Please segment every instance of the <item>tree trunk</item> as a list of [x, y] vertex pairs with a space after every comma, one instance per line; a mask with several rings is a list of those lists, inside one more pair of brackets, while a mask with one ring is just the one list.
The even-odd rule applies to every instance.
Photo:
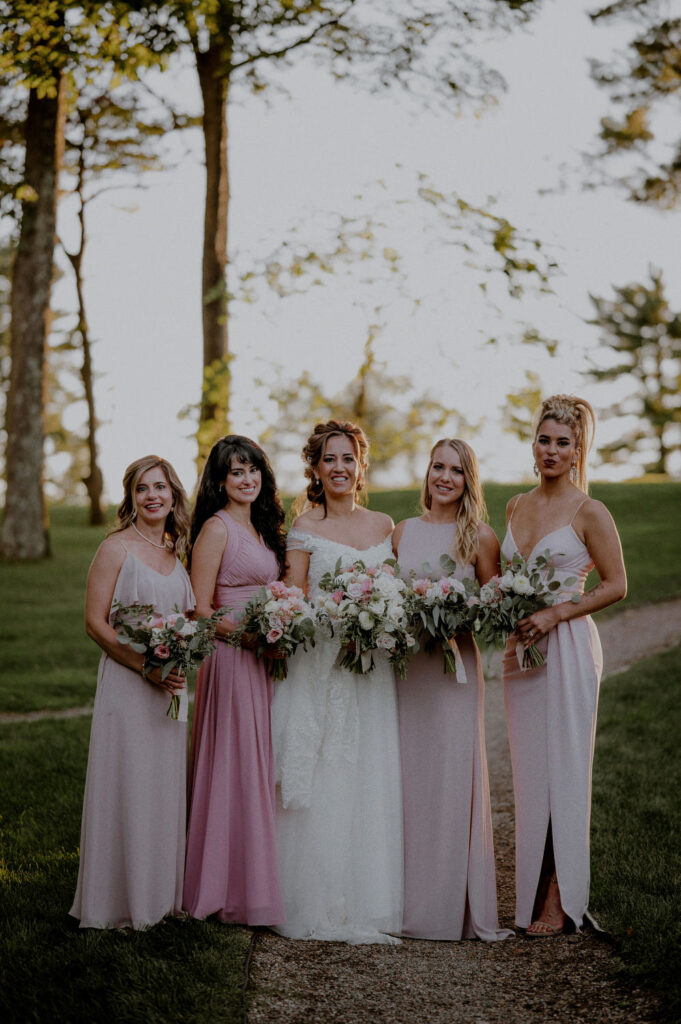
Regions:
[[97, 421], [95, 412], [94, 385], [89, 334], [82, 277], [82, 263], [86, 244], [85, 221], [85, 202], [84, 198], [85, 174], [84, 147], [81, 147], [79, 158], [77, 191], [80, 201], [80, 206], [78, 215], [80, 230], [80, 243], [77, 253], [66, 253], [74, 271], [78, 306], [78, 320], [77, 329], [81, 340], [82, 354], [81, 377], [84, 389], [88, 413], [87, 439], [89, 459], [89, 474], [83, 480], [87, 490], [90, 503], [89, 521], [91, 525], [102, 525], [105, 520], [102, 504], [103, 478], [99, 465], [96, 438]]
[[63, 82], [60, 78], [56, 97], [39, 97], [34, 89], [30, 91], [27, 111], [24, 183], [36, 194], [23, 202], [21, 226], [12, 280], [11, 369], [7, 409], [7, 492], [0, 551], [5, 558], [20, 560], [40, 559], [49, 555], [48, 521], [43, 491], [43, 456], [44, 362], [48, 331], [55, 237], [58, 176], [63, 147], [64, 117]]
[[198, 438], [200, 456], [207, 452], [215, 440], [227, 430], [229, 407], [228, 299], [226, 283], [229, 188], [227, 138], [227, 105], [229, 82], [223, 71], [221, 45], [212, 43], [206, 52], [195, 51], [198, 75], [203, 101], [203, 125], [206, 171], [206, 189], [202, 267], [203, 366], [204, 375]]

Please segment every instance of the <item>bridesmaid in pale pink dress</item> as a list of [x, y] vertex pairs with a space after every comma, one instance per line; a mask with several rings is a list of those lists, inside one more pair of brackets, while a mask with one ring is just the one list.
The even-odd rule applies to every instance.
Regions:
[[159, 616], [193, 609], [194, 599], [187, 573], [177, 557], [184, 552], [189, 521], [183, 488], [170, 464], [154, 455], [132, 462], [124, 476], [124, 498], [118, 510], [118, 524], [97, 551], [88, 576], [85, 616], [87, 634], [102, 648], [92, 722], [82, 822], [78, 883], [71, 914], [80, 920], [80, 927], [141, 929], [153, 925], [167, 915], [181, 913], [185, 844], [187, 722], [168, 718], [169, 694], [178, 694], [186, 709], [185, 679], [172, 671], [163, 682], [159, 668], [148, 669], [143, 656], [118, 642], [110, 611], [115, 599], [122, 605], [151, 604]]
[[[513, 934], [498, 927], [494, 856], [484, 725], [484, 685], [479, 654], [470, 634], [457, 637], [466, 680], [444, 673], [442, 652], [420, 653], [409, 663], [407, 678], [397, 680], [404, 813], [405, 891], [403, 934], [411, 937], [453, 940], [471, 937], [493, 942]], [[403, 573], [440, 577], [440, 557], [446, 553], [455, 559], [457, 578], [476, 576], [484, 584], [499, 570], [499, 544], [492, 530], [481, 520], [486, 515], [475, 453], [464, 441], [444, 439], [434, 445], [422, 491], [423, 516], [398, 523], [393, 535], [393, 547]]]
[[[191, 782], [184, 906], [197, 919], [216, 914], [221, 921], [253, 925], [272, 925], [285, 923], [276, 850], [274, 781], [270, 718], [273, 685], [264, 665], [252, 651], [221, 644], [201, 668], [197, 681], [193, 731]], [[285, 566], [284, 512], [278, 498], [274, 476], [263, 449], [246, 437], [231, 434], [215, 444], [207, 460], [199, 486], [191, 531], [191, 574], [199, 615], [210, 615], [212, 611], [226, 605], [230, 611], [218, 624], [218, 636], [227, 637], [235, 628], [241, 609], [260, 587], [282, 576]]]
[[[598, 633], [589, 615], [625, 597], [626, 577], [618, 534], [607, 508], [587, 496], [586, 459], [593, 435], [594, 413], [587, 401], [568, 395], [555, 395], [545, 400], [536, 413], [533, 451], [539, 484], [533, 491], [513, 497], [507, 506], [507, 533], [501, 550], [509, 560], [516, 552], [528, 557], [550, 551], [556, 580], [578, 579], [562, 587], [560, 603], [530, 615], [518, 625], [518, 635], [509, 639], [504, 662], [505, 697], [513, 770], [516, 813], [516, 922], [531, 938], [558, 935], [567, 927], [580, 928], [587, 913], [589, 890], [589, 829], [592, 767], [598, 695], [602, 658]], [[540, 642], [546, 663], [529, 671], [520, 671], [516, 651], [518, 636], [525, 645]], [[595, 565], [601, 581], [574, 603], [570, 596], [582, 593], [586, 576]]]

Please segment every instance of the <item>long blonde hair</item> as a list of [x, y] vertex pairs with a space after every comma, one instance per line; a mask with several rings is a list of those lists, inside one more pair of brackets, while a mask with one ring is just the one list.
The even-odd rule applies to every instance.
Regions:
[[165, 475], [173, 496], [173, 507], [166, 518], [163, 537], [171, 541], [173, 550], [180, 559], [186, 552], [190, 521], [185, 492], [176, 472], [170, 463], [157, 455], [148, 455], [137, 460], [130, 464], [125, 471], [123, 479], [124, 497], [117, 510], [117, 522], [109, 533], [114, 534], [124, 530], [133, 524], [137, 516], [136, 490], [140, 479], [148, 470], [160, 467]]
[[369, 462], [369, 445], [363, 429], [353, 422], [332, 419], [324, 423], [317, 423], [304, 446], [301, 456], [305, 464], [305, 476], [308, 481], [305, 496], [296, 500], [293, 507], [296, 513], [311, 506], [321, 506], [326, 514], [326, 499], [323, 486], [316, 472], [323, 456], [328, 442], [333, 437], [346, 437], [353, 447], [359, 469], [359, 473], [354, 497], [356, 501], [360, 501], [366, 485], [366, 479]]
[[465, 563], [474, 562], [477, 557], [479, 544], [478, 539], [479, 526], [482, 521], [487, 521], [488, 516], [480, 480], [478, 459], [472, 448], [465, 441], [458, 439], [444, 438], [437, 441], [431, 449], [429, 461], [421, 492], [421, 506], [423, 510], [430, 510], [433, 501], [428, 487], [428, 479], [435, 453], [439, 447], [447, 445], [454, 449], [460, 457], [465, 483], [464, 490], [458, 505], [455, 536], [452, 552], [453, 557], [458, 557]]
[[558, 394], [549, 397], [543, 401], [536, 411], [533, 418], [534, 438], [535, 443], [542, 423], [547, 419], [552, 419], [559, 423], [569, 426], [574, 432], [577, 451], [575, 466], [575, 485], [586, 494], [588, 490], [587, 473], [587, 460], [594, 438], [596, 419], [592, 406], [585, 400], [574, 395]]

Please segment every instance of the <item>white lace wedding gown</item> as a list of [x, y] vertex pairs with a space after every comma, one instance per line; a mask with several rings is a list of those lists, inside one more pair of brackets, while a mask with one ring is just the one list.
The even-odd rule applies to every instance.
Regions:
[[[397, 707], [394, 675], [383, 652], [377, 655], [375, 669], [364, 677], [333, 666], [340, 648], [336, 640], [320, 638], [313, 650], [299, 651], [290, 659], [288, 677], [276, 684], [271, 716], [277, 787], [277, 841], [286, 924], [275, 930], [288, 937], [359, 943], [394, 943], [401, 929], [403, 894], [402, 810]], [[314, 602], [320, 578], [342, 558], [345, 566], [360, 558], [368, 567], [393, 556], [389, 539], [364, 551], [293, 528], [288, 535], [288, 548], [309, 551], [309, 595]]]

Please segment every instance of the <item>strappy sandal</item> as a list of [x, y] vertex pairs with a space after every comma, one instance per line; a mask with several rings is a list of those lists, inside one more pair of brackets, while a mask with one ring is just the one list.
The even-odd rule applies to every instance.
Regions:
[[554, 925], [539, 919], [532, 923], [525, 932], [525, 936], [531, 938], [537, 938], [554, 937], [563, 933], [565, 929], [565, 922], [560, 925]]

